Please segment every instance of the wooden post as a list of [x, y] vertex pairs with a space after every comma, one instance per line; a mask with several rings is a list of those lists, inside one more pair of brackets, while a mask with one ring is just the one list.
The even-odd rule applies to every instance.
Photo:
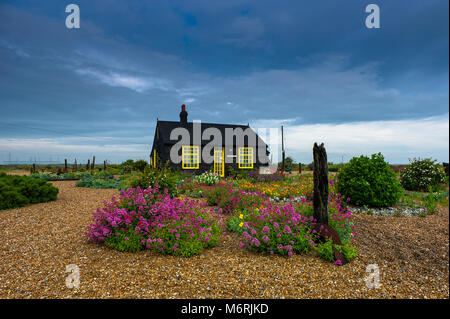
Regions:
[[77, 161], [75, 157], [74, 164], [74, 170], [77, 171]]
[[298, 168], [299, 176], [302, 172], [302, 165], [300, 162], [298, 165]]
[[90, 160], [89, 158], [86, 166], [86, 170], [88, 171], [90, 167]]
[[313, 216], [317, 221], [317, 223], [328, 225], [328, 198], [329, 194], [328, 183], [328, 172], [327, 155], [323, 142], [319, 147], [316, 142], [313, 147], [314, 167], [313, 173], [314, 175], [314, 195], [313, 200], [314, 208], [314, 212]]
[[93, 158], [91, 170], [94, 170], [95, 168], [95, 156], [93, 156]]
[[104, 170], [106, 170], [107, 164], [106, 165], [106, 160], [104, 160]]
[[68, 164], [67, 159], [65, 159], [65, 163], [64, 166], [65, 164], [64, 172], [67, 172], [68, 170]]
[[36, 164], [34, 163], [32, 164], [31, 173], [35, 173], [36, 171]]

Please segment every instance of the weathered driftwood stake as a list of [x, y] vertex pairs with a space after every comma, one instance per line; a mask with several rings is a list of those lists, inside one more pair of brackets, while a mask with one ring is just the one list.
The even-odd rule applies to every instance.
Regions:
[[314, 166], [313, 170], [314, 178], [314, 196], [313, 200], [314, 206], [314, 217], [318, 223], [328, 225], [328, 198], [329, 194], [328, 183], [328, 174], [327, 155], [323, 142], [319, 147], [316, 142], [313, 148]]
[[93, 156], [93, 160], [91, 169], [93, 170], [95, 167], [95, 156]]
[[90, 160], [89, 158], [86, 166], [86, 170], [89, 170], [90, 166]]
[[314, 227], [314, 228], [318, 234], [318, 240], [321, 242], [331, 239], [333, 244], [332, 248], [334, 255], [334, 259], [340, 266], [349, 262], [342, 253], [336, 249], [335, 245], [343, 245], [339, 235], [335, 229], [328, 225], [328, 202], [329, 190], [327, 155], [323, 142], [319, 147], [315, 142], [313, 150], [314, 162], [313, 168], [314, 176], [314, 196], [313, 200], [314, 204], [314, 218], [318, 221]]
[[74, 170], [77, 171], [77, 161], [75, 157], [74, 164]]
[[302, 165], [300, 162], [298, 165], [298, 168], [299, 176], [302, 172]]
[[106, 165], [106, 160], [104, 160], [104, 170], [106, 170], [107, 164]]
[[68, 170], [68, 164], [67, 159], [63, 160], [65, 161], [65, 163], [64, 166], [65, 164], [64, 172], [67, 172]]

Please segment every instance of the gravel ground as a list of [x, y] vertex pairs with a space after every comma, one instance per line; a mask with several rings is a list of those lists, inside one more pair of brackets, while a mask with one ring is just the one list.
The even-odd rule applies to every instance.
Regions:
[[427, 210], [424, 208], [397, 207], [377, 208], [357, 207], [349, 207], [349, 210], [354, 214], [363, 214], [383, 216], [392, 216], [396, 217], [403, 216], [419, 216], [422, 214], [426, 214]]
[[[57, 201], [6, 211], [0, 211], [0, 297], [5, 298], [449, 298], [449, 208], [440, 209], [438, 214], [425, 217], [391, 217], [355, 215], [354, 220], [360, 232], [355, 244], [362, 254], [349, 264], [339, 267], [320, 259], [313, 254], [288, 257], [260, 255], [237, 248], [238, 240], [234, 234], [224, 235], [218, 246], [205, 251], [202, 255], [187, 259], [160, 255], [148, 250], [137, 253], [122, 253], [102, 246], [89, 243], [83, 233], [93, 210], [118, 191], [75, 188], [73, 181], [52, 182], [61, 190]], [[65, 286], [66, 268], [68, 264], [76, 264], [80, 270], [80, 289], [70, 289]], [[380, 289], [367, 288], [365, 284], [366, 268], [370, 264], [378, 264], [380, 271]]]

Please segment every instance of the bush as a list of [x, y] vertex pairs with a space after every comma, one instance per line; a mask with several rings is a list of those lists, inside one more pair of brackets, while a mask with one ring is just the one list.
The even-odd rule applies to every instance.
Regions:
[[194, 181], [198, 182], [207, 186], [211, 186], [216, 184], [220, 179], [219, 175], [209, 172], [205, 172], [200, 175], [195, 176], [193, 179]]
[[125, 172], [131, 172], [133, 170], [134, 164], [134, 160], [132, 159], [128, 159], [120, 164], [120, 168]]
[[193, 198], [200, 198], [204, 197], [204, 184], [197, 182], [191, 179], [184, 179], [180, 184], [177, 189], [178, 190], [178, 194], [183, 194], [186, 196]]
[[[316, 246], [315, 249], [319, 257], [328, 261], [333, 262], [343, 262], [341, 261], [336, 261], [334, 255], [333, 249], [333, 245], [331, 240], [328, 240], [324, 243], [322, 243]], [[348, 245], [334, 245], [335, 248], [340, 252], [341, 252], [347, 261], [350, 261], [355, 258], [358, 254], [356, 249], [355, 248]]]
[[159, 253], [189, 257], [201, 253], [204, 248], [208, 248], [216, 245], [220, 234], [220, 230], [215, 221], [206, 210], [191, 201], [182, 201], [178, 199], [171, 199], [167, 194], [163, 194], [157, 189], [149, 188], [145, 190], [131, 188], [126, 191], [122, 190], [118, 201], [113, 197], [111, 203], [105, 202], [105, 206], [93, 213], [93, 219], [85, 233], [93, 242], [102, 243], [117, 250], [135, 252], [145, 248], [154, 250]]
[[21, 207], [31, 204], [52, 201], [57, 199], [58, 189], [49, 183], [45, 181], [25, 176], [19, 176], [7, 175], [4, 173], [0, 173], [0, 209], [9, 209]]
[[397, 203], [403, 193], [402, 187], [395, 174], [388, 164], [384, 161], [384, 157], [380, 153], [371, 155], [371, 158], [364, 156], [356, 157], [352, 158], [348, 164], [338, 173], [338, 179], [337, 186], [340, 193], [350, 198], [350, 202], [360, 206], [365, 205], [373, 207], [386, 207], [391, 206]]
[[152, 188], [158, 188], [162, 193], [167, 189], [168, 194], [172, 197], [176, 196], [177, 192], [177, 187], [179, 178], [177, 174], [173, 172], [167, 167], [160, 168], [156, 169], [147, 166], [142, 173], [139, 173], [132, 178], [129, 182], [129, 187], [134, 188], [139, 187], [143, 189]]
[[[269, 205], [261, 210], [257, 209], [250, 211], [249, 215], [242, 218], [242, 232], [243, 242], [239, 245], [254, 251], [272, 254], [278, 254], [291, 256], [294, 253], [300, 253], [307, 252], [315, 245], [314, 240], [315, 236], [310, 228], [312, 218], [308, 218], [295, 211], [292, 205], [281, 206]], [[230, 222], [228, 227], [230, 228], [235, 226]]]
[[428, 158], [426, 159], [413, 159], [408, 166], [404, 169], [400, 171], [401, 181], [402, 186], [407, 190], [428, 191], [430, 187], [434, 188], [445, 182], [446, 177], [445, 173], [441, 168], [439, 164], [434, 160]]
[[232, 184], [223, 182], [220, 182], [213, 187], [206, 189], [204, 194], [207, 201], [208, 205], [213, 206], [218, 206], [221, 213], [230, 214], [237, 210], [242, 210], [250, 208], [255, 208], [260, 206], [264, 202], [268, 200], [268, 198], [262, 194], [257, 192], [246, 192], [238, 189], [234, 189]]
[[148, 163], [144, 160], [138, 160], [134, 162], [132, 166], [133, 168], [133, 170], [143, 172], [148, 165]]

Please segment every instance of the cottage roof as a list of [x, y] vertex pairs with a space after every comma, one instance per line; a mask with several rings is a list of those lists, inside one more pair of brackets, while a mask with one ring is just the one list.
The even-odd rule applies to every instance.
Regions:
[[[178, 140], [171, 140], [170, 135], [172, 131], [177, 128], [184, 128], [188, 130], [191, 139], [190, 143], [193, 144], [193, 122], [181, 123], [178, 121], [161, 121], [157, 120], [157, 127], [159, 127], [159, 135], [162, 140], [163, 144], [175, 144], [182, 138], [178, 136]], [[207, 123], [201, 122], [201, 131], [202, 135], [205, 130], [209, 128], [215, 128], [219, 130], [222, 136], [221, 144], [225, 146], [230, 146], [225, 144], [225, 133], [226, 128], [237, 129], [235, 128], [240, 128], [244, 131], [250, 128], [247, 132], [248, 132], [248, 136], [252, 138], [256, 136], [257, 144], [260, 145], [265, 145], [265, 142], [258, 136], [254, 130], [247, 125], [226, 124], [212, 123]], [[202, 146], [210, 142], [213, 139], [212, 135], [209, 139], [200, 141]], [[247, 138], [245, 138], [245, 142], [247, 143]]]

